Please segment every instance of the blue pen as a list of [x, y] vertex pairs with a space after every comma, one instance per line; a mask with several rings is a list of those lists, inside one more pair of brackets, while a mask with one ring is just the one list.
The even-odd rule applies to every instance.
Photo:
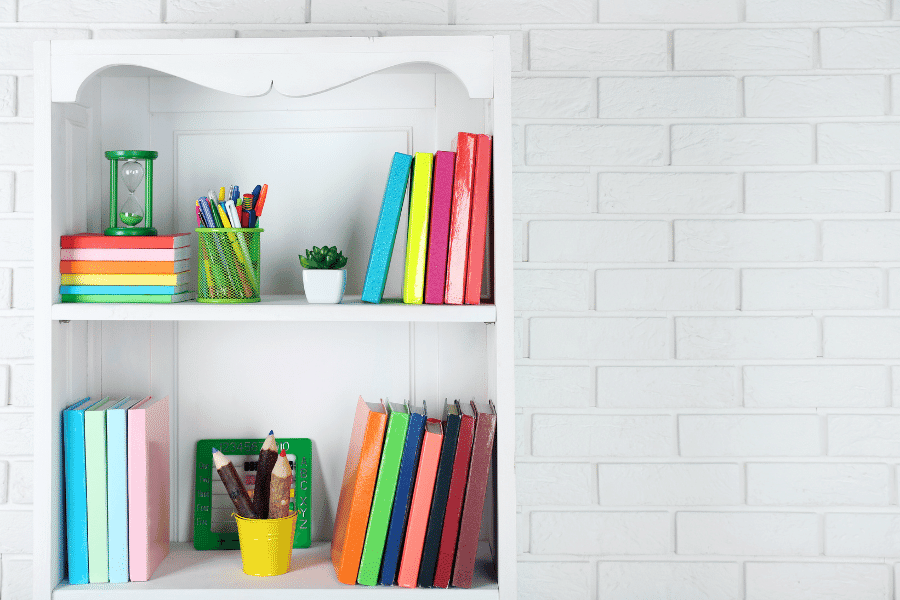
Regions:
[[230, 199], [231, 197], [232, 202], [236, 204], [239, 200], [240, 196], [239, 186], [235, 184], [232, 189], [232, 193]]
[[250, 213], [250, 227], [257, 227], [258, 221], [258, 217], [255, 212], [261, 191], [262, 187], [261, 185], [257, 185], [254, 189], [252, 193], [252, 205]]

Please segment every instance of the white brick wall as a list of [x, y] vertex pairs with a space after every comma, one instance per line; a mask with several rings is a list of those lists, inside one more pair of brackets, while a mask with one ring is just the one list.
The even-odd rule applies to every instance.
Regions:
[[32, 450], [32, 402], [32, 307], [33, 105], [32, 44], [34, 40], [106, 38], [505, 33], [512, 39], [516, 344], [519, 597], [531, 600], [689, 598], [717, 600], [900, 599], [900, 509], [900, 114], [900, 0], [328, 0], [241, 2], [234, 0], [0, 0], [0, 598], [30, 599]]

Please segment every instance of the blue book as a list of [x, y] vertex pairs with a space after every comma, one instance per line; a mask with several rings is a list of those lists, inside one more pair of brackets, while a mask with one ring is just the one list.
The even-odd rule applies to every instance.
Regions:
[[392, 586], [396, 584], [400, 555], [402, 547], [410, 502], [412, 496], [426, 417], [424, 408], [415, 408], [409, 407], [410, 417], [401, 460], [397, 486], [394, 498], [387, 538], [385, 545], [380, 581], [382, 585]]
[[89, 582], [88, 569], [87, 516], [87, 502], [85, 456], [84, 410], [101, 401], [85, 398], [63, 411], [64, 462], [65, 480], [67, 548], [69, 584], [85, 584]]
[[129, 582], [127, 467], [127, 427], [126, 416], [127, 410], [141, 400], [127, 397], [106, 410], [107, 491], [109, 578], [109, 583]]
[[381, 303], [402, 208], [406, 193], [412, 161], [412, 155], [396, 152], [393, 157], [373, 242], [361, 298], [364, 302]]
[[118, 295], [137, 295], [141, 294], [156, 295], [171, 295], [189, 291], [189, 285], [188, 284], [174, 286], [154, 285], [60, 285], [60, 294], [66, 295], [75, 294], [95, 294]]

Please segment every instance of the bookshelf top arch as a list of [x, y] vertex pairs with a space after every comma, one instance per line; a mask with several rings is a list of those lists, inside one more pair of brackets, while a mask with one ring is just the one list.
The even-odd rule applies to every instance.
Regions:
[[427, 37], [258, 39], [171, 40], [145, 40], [136, 46], [134, 42], [117, 40], [51, 41], [51, 101], [56, 102], [76, 102], [83, 84], [93, 76], [110, 67], [127, 66], [143, 67], [178, 77], [216, 90], [247, 97], [261, 96], [273, 89], [287, 97], [303, 97], [329, 90], [368, 75], [400, 65], [420, 63], [436, 65], [454, 74], [465, 86], [471, 98], [492, 98], [494, 91], [493, 39], [489, 36], [425, 36]]

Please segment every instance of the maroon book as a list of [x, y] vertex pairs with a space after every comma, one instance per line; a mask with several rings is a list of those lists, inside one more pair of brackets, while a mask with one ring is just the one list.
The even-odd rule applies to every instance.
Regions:
[[469, 466], [475, 427], [475, 414], [473, 409], [456, 401], [457, 407], [461, 416], [459, 434], [453, 466], [451, 480], [433, 583], [433, 587], [447, 588], [450, 582], [455, 554], [460, 522], [469, 470]]
[[496, 423], [496, 415], [492, 405], [479, 408], [473, 401], [471, 404], [476, 414], [476, 423], [467, 485], [461, 520], [452, 582], [455, 587], [470, 588], [472, 584], [472, 578], [477, 550], [488, 477], [492, 460]]

